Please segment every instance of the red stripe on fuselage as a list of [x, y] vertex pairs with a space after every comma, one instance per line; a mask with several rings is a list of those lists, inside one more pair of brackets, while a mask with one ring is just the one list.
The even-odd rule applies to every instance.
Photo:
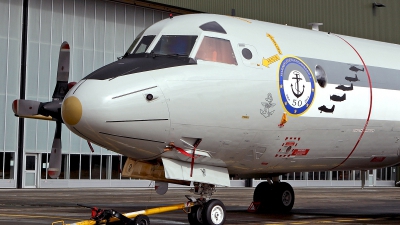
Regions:
[[335, 34], [332, 35], [334, 35], [341, 39], [349, 45], [356, 53], [360, 59], [365, 69], [368, 79], [370, 90], [370, 105], [367, 119], [365, 123], [364, 128], [361, 133], [360, 136], [357, 141], [351, 152], [349, 154], [340, 164], [332, 168], [331, 170], [333, 170], [344, 164], [350, 157], [353, 153], [357, 147], [363, 136], [367, 127], [369, 122], [372, 109], [372, 84], [370, 75], [367, 67], [363, 59], [357, 50], [347, 41], [343, 38]]

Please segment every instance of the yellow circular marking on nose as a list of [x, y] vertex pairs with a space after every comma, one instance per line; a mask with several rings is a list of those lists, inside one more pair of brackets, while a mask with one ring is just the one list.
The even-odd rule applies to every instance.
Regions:
[[77, 97], [71, 96], [64, 100], [62, 107], [62, 117], [65, 123], [66, 123], [69, 125], [76, 125], [80, 120], [82, 116], [82, 107], [81, 103]]

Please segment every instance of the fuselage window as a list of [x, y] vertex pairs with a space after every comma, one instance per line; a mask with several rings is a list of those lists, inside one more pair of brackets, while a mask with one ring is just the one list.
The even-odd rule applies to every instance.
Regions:
[[317, 80], [320, 87], [325, 88], [327, 84], [328, 81], [327, 76], [324, 69], [320, 65], [316, 65], [315, 70], [315, 75]]
[[152, 51], [155, 54], [163, 55], [167, 55], [188, 56], [189, 55], [192, 49], [197, 38], [197, 36], [175, 35], [163, 35], [158, 42]]
[[231, 44], [229, 40], [222, 39], [218, 38], [208, 37], [204, 37], [204, 38], [195, 57], [195, 59], [199, 59], [200, 60], [217, 62], [237, 65], [237, 63]]
[[243, 48], [242, 51], [242, 55], [245, 59], [249, 60], [252, 59], [252, 52], [247, 48]]

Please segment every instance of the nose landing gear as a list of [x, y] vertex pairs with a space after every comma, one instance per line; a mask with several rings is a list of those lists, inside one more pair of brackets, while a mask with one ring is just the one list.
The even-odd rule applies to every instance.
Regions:
[[[220, 200], [216, 199], [210, 199], [212, 194], [215, 192], [215, 186], [213, 185], [197, 183], [194, 183], [195, 187], [191, 191], [195, 194], [200, 195], [200, 198], [196, 199], [197, 205], [193, 206], [188, 214], [188, 220], [190, 225], [220, 225], [224, 224], [226, 217], [226, 210], [224, 204]], [[189, 199], [191, 197], [187, 196]]]

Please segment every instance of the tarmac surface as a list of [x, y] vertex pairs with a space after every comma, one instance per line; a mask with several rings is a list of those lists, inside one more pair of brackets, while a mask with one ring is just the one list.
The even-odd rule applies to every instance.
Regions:
[[[212, 197], [220, 200], [226, 205], [227, 217], [225, 224], [269, 224], [273, 225], [284, 224], [296, 225], [309, 224], [353, 224], [357, 225], [374, 224], [400, 224], [400, 188], [294, 188], [296, 201], [292, 212], [288, 214], [260, 214], [246, 212], [252, 200], [254, 188], [217, 188], [217, 192]], [[98, 207], [104, 209], [113, 209], [123, 213], [174, 204], [183, 203], [187, 201], [184, 195], [189, 195], [188, 189], [171, 189], [163, 196], [158, 195], [151, 189], [122, 188], [114, 189], [109, 188], [93, 189], [0, 189], [0, 225], [6, 225], [17, 224], [21, 225], [44, 224], [52, 224], [52, 222], [61, 220], [68, 224], [91, 218], [90, 210], [76, 205], [81, 204]], [[164, 224], [188, 224], [187, 215], [181, 210], [150, 216], [151, 225]]]

